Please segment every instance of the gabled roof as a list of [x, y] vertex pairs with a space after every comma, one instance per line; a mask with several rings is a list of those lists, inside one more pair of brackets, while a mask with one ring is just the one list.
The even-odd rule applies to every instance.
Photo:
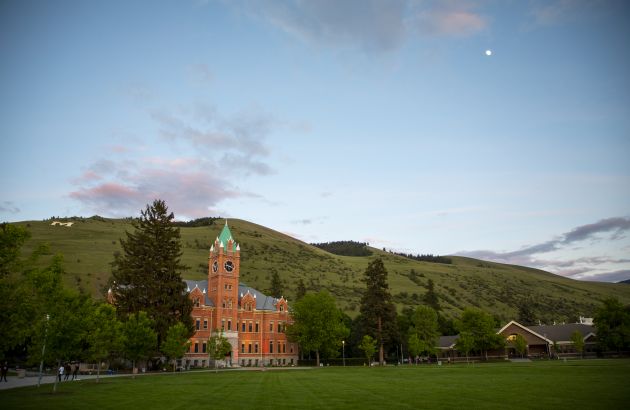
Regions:
[[579, 331], [585, 340], [590, 335], [595, 335], [596, 331], [595, 327], [587, 324], [574, 323], [572, 324], [550, 325], [530, 326], [529, 329], [540, 334], [546, 335], [546, 338], [550, 339], [550, 343], [557, 342], [571, 342], [571, 336], [575, 331]]
[[[244, 284], [239, 284], [239, 305], [242, 298], [245, 295], [249, 292], [256, 300], [256, 310], [262, 310], [275, 311], [277, 302], [281, 299], [268, 296], [257, 290]], [[208, 306], [214, 306], [214, 304], [208, 296], [208, 281], [206, 280], [199, 281], [189, 280], [184, 280], [187, 286], [187, 292], [190, 293], [197, 287], [204, 294], [205, 298], [204, 303]]]
[[552, 341], [545, 336], [536, 331], [531, 328], [533, 327], [527, 327], [513, 320], [512, 320], [498, 331], [495, 333], [499, 334], [502, 332], [511, 325], [514, 325], [529, 333], [530, 333], [548, 343], [552, 343]]
[[249, 293], [255, 298], [256, 302], [256, 310], [267, 310], [272, 311], [276, 310], [276, 304], [279, 299], [266, 295], [259, 291], [242, 283], [239, 286], [239, 305], [243, 296]]
[[458, 338], [459, 338], [459, 335], [453, 335], [451, 336], [440, 336], [438, 340], [438, 346], [436, 346], [440, 349], [450, 349], [454, 348]]
[[187, 291], [188, 293], [192, 292], [195, 288], [199, 288], [199, 289], [204, 295], [204, 304], [207, 306], [214, 306], [213, 302], [208, 296], [208, 280], [199, 281], [189, 280], [184, 280], [187, 286]]

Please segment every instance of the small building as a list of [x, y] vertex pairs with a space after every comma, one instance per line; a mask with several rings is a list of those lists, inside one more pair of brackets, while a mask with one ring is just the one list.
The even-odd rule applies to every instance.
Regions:
[[[582, 323], [549, 325], [525, 326], [515, 321], [511, 321], [496, 332], [503, 336], [506, 343], [503, 349], [488, 352], [488, 358], [497, 359], [514, 357], [518, 356], [515, 348], [510, 342], [519, 335], [523, 337], [527, 343], [525, 356], [531, 358], [541, 358], [574, 356], [577, 354], [572, 339], [574, 333], [579, 332], [584, 341], [584, 355], [594, 354], [596, 350], [596, 331], [593, 325], [581, 320]], [[436, 347], [438, 351], [438, 356], [442, 358], [450, 358], [454, 360], [460, 360], [466, 356], [456, 348], [458, 335], [453, 336], [441, 336]]]

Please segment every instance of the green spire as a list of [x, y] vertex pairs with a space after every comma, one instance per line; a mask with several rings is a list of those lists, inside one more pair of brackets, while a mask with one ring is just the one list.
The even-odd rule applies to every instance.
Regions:
[[232, 235], [227, 223], [227, 219], [226, 218], [225, 224], [218, 238], [219, 242], [223, 245], [223, 247], [227, 249], [228, 242], [231, 238], [233, 242], [233, 247], [232, 251], [236, 251], [237, 249], [237, 245]]

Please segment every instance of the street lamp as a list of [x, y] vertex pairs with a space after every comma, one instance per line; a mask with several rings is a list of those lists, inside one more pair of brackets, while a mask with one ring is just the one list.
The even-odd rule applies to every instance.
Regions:
[[42, 376], [43, 369], [44, 359], [46, 344], [48, 325], [48, 324], [50, 316], [48, 313], [46, 316], [45, 334], [44, 341], [42, 349], [42, 355], [41, 359], [40, 364], [39, 374], [37, 387], [40, 387]]
[[342, 351], [343, 363], [344, 368], [345, 366], [345, 340], [342, 340]]

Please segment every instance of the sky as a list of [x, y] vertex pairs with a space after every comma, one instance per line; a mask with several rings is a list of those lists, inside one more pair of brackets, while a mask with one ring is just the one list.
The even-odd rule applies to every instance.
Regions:
[[352, 239], [397, 252], [466, 256], [539, 268], [574, 279], [616, 281], [630, 278], [630, 2], [598, 0], [494, 1], [372, 0], [198, 1], [21, 1], [3, 0], [0, 7], [0, 221], [40, 220], [54, 216], [135, 216], [156, 198], [163, 199], [180, 220], [211, 216], [246, 219], [310, 243]]

